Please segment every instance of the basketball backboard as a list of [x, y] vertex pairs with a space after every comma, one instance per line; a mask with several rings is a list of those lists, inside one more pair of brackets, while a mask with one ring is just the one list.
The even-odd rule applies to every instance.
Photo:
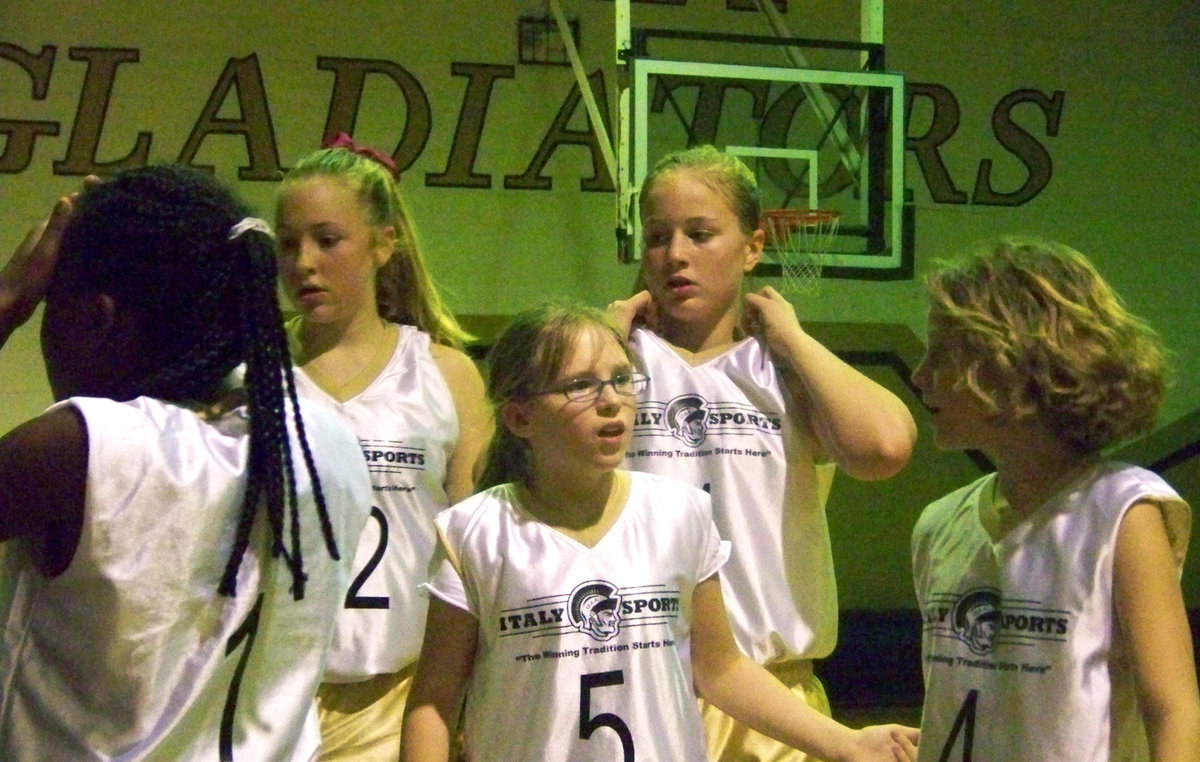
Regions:
[[[825, 277], [892, 279], [911, 277], [911, 214], [904, 208], [904, 76], [883, 70], [883, 52], [880, 44], [660, 30], [633, 29], [628, 61], [630, 99], [628, 137], [617, 161], [626, 163], [619, 192], [626, 207], [627, 259], [638, 256], [637, 190], [653, 163], [669, 152], [706, 142], [741, 157], [757, 176], [763, 208], [821, 208], [840, 213], [839, 231], [822, 263]], [[790, 52], [793, 60], [821, 59], [823, 66], [836, 61], [838, 68], [768, 65], [762, 61], [781, 60], [780, 51]], [[768, 249], [757, 272], [770, 276], [779, 273], [779, 260]], [[698, 50], [711, 60], [695, 61]]]

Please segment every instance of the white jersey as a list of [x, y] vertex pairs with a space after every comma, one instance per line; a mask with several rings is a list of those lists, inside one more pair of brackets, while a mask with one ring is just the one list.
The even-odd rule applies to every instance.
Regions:
[[[88, 465], [82, 531], [72, 561], [63, 574], [47, 579], [32, 567], [19, 547], [4, 553], [6, 600], [0, 602], [4, 644], [0, 651], [0, 758], [7, 760], [277, 760], [314, 758], [319, 744], [313, 700], [331, 635], [332, 621], [350, 578], [349, 554], [334, 562], [325, 546], [308, 473], [292, 434], [306, 583], [302, 600], [293, 600], [291, 574], [284, 560], [272, 558], [266, 516], [258, 518], [239, 570], [234, 597], [217, 593], [230, 553], [245, 493], [249, 437], [245, 407], [208, 422], [188, 409], [145, 397], [122, 403], [104, 399], [69, 399], [87, 423]], [[364, 524], [369, 485], [352, 436], [329, 415], [309, 406], [301, 411], [338, 547], [352, 549]]]
[[1120, 522], [1131, 505], [1146, 500], [1159, 506], [1180, 568], [1190, 529], [1189, 506], [1153, 472], [1119, 463], [1100, 463], [998, 539], [990, 536], [979, 517], [994, 499], [995, 475], [988, 475], [926, 507], [913, 532], [913, 558], [916, 592], [923, 615], [923, 667], [926, 691], [921, 730], [920, 760], [1002, 760], [1039, 759], [1071, 762], [1148, 759], [1128, 654], [1113, 612], [1113, 555]]
[[[704, 759], [706, 750], [691, 678], [690, 626], [694, 585], [715, 573], [729, 554], [711, 519], [711, 503], [702, 492], [646, 474], [631, 474], [631, 488], [624, 510], [601, 540], [591, 549], [535, 519], [521, 507], [512, 485], [497, 486], [452, 507], [437, 518], [447, 556], [429, 587], [434, 595], [473, 614], [479, 620], [479, 643], [467, 698], [464, 737], [469, 758], [540, 762], [627, 759], [670, 761]], [[513, 725], [517, 705], [521, 721]]]
[[436, 538], [433, 518], [449, 504], [444, 488], [448, 461], [459, 436], [458, 418], [450, 391], [430, 352], [430, 337], [412, 326], [399, 325], [400, 339], [388, 364], [364, 391], [343, 403], [333, 399], [299, 370], [296, 375], [300, 394], [335, 412], [358, 438], [370, 473], [374, 492], [370, 519], [361, 537], [354, 563], [355, 576], [337, 621], [325, 680], [331, 682], [357, 682], [379, 674], [397, 673], [417, 660], [424, 632], [428, 604], [419, 587], [425, 581]]
[[721, 574], [723, 594], [737, 643], [748, 656], [762, 664], [799, 658], [821, 658], [831, 653], [837, 638], [837, 598], [828, 528], [824, 507], [835, 466], [816, 466], [813, 446], [795, 425], [797, 411], [778, 374], [767, 347], [752, 337], [694, 368], [654, 333], [638, 328], [631, 336], [631, 346], [641, 371], [650, 377], [647, 390], [640, 397], [625, 467], [669, 476], [711, 492], [715, 522], [722, 538], [732, 543], [732, 556]]

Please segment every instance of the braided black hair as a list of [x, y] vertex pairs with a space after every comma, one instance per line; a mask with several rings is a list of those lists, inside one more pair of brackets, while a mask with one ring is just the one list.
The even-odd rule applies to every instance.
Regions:
[[[276, 291], [276, 267], [273, 241], [264, 231], [251, 229], [231, 237], [233, 226], [253, 213], [210, 175], [187, 167], [162, 165], [124, 171], [84, 193], [64, 234], [52, 289], [107, 294], [123, 309], [136, 316], [149, 371], [125, 382], [115, 395], [126, 400], [143, 395], [176, 402], [211, 399], [238, 365], [245, 363], [244, 383], [250, 422], [248, 480], [235, 540], [218, 592], [233, 595], [237, 575], [259, 507], [264, 507], [271, 527], [273, 556], [284, 558], [292, 573], [294, 598], [304, 597], [304, 581], [294, 467], [288, 432], [288, 402], [306, 468], [309, 473], [327, 550], [335, 560], [339, 555], [298, 403]], [[285, 545], [285, 522], [290, 511], [290, 548]]]

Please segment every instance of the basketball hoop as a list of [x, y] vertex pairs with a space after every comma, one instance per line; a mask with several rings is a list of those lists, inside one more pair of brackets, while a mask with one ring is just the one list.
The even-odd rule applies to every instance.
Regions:
[[774, 249], [782, 267], [783, 289], [785, 293], [809, 295], [816, 291], [820, 278], [822, 263], [821, 256], [828, 252], [838, 229], [840, 213], [832, 210], [812, 209], [773, 209], [762, 212], [761, 224], [765, 234], [765, 243]]

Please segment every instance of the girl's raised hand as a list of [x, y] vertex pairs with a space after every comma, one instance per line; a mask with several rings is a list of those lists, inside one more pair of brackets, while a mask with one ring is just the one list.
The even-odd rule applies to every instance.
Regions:
[[35, 309], [44, 297], [56, 264], [60, 239], [68, 221], [78, 194], [73, 194], [59, 199], [49, 217], [32, 229], [0, 272], [0, 343], [31, 317]]
[[634, 326], [643, 326], [651, 330], [655, 330], [657, 326], [657, 308], [648, 290], [643, 290], [624, 300], [616, 300], [609, 303], [605, 310], [626, 338]]
[[773, 351], [784, 352], [787, 338], [803, 331], [792, 304], [773, 287], [767, 286], [758, 291], [745, 294], [742, 315], [742, 328], [748, 334], [760, 335]]

